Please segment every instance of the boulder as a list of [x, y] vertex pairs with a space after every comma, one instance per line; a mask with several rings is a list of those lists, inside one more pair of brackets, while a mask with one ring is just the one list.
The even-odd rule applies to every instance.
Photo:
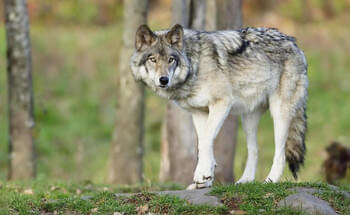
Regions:
[[[316, 197], [307, 192], [298, 192], [300, 193], [293, 194], [286, 197], [286, 198], [281, 200], [278, 204], [279, 207], [290, 207], [296, 209], [300, 209], [306, 212], [311, 214], [332, 215], [337, 215], [337, 214], [333, 209], [327, 202]], [[308, 190], [309, 192], [312, 190]]]

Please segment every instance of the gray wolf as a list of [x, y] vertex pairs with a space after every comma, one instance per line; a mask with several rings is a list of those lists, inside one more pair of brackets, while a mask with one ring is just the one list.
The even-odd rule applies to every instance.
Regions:
[[230, 30], [225, 31], [205, 32], [186, 29], [177, 24], [170, 29], [153, 32], [147, 25], [140, 26], [136, 32], [135, 49], [130, 61], [133, 77], [151, 88], [160, 96], [173, 101], [183, 108], [191, 112], [198, 137], [198, 162], [194, 173], [193, 184], [189, 185], [188, 189], [193, 189], [213, 186], [215, 163], [213, 149], [213, 143], [224, 121], [229, 114], [241, 115], [243, 128], [247, 138], [248, 155], [244, 173], [237, 183], [245, 183], [254, 181], [258, 158], [257, 132], [259, 119], [264, 112], [269, 108], [274, 124], [274, 133], [275, 151], [272, 167], [266, 179], [267, 182], [278, 182], [282, 174], [286, 160], [295, 179], [300, 166], [304, 163], [306, 122], [306, 104], [308, 83], [306, 58], [303, 53], [298, 47], [294, 38], [281, 33], [277, 29], [267, 28], [246, 28], [238, 31]]

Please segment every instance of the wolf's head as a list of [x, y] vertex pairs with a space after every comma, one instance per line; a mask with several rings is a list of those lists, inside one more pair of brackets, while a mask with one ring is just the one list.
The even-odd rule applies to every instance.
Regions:
[[164, 31], [152, 32], [147, 25], [141, 25], [138, 29], [136, 33], [135, 46], [135, 50], [131, 58], [131, 66], [133, 75], [136, 80], [144, 82], [148, 86], [156, 90], [164, 89], [165, 90], [175, 89], [183, 84], [189, 76], [191, 72], [191, 67], [188, 59], [184, 51], [185, 50], [184, 37], [184, 31], [181, 25], [176, 24], [170, 30]]

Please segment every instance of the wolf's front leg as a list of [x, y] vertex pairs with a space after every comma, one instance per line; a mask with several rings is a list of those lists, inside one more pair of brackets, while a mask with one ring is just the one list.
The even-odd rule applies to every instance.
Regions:
[[215, 103], [209, 107], [209, 116], [205, 113], [194, 113], [193, 116], [194, 125], [195, 125], [198, 137], [198, 161], [196, 169], [194, 175], [194, 183], [188, 186], [188, 189], [196, 189], [200, 188], [211, 187], [214, 179], [214, 172], [216, 164], [214, 156], [213, 145], [215, 139], [218, 133], [221, 128], [224, 121], [229, 113], [231, 108], [231, 104], [225, 101], [221, 101]]

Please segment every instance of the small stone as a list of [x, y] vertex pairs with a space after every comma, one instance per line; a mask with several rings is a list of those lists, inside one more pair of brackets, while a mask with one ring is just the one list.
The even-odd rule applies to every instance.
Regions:
[[206, 188], [204, 189], [188, 190], [168, 191], [155, 192], [155, 194], [164, 195], [173, 195], [178, 196], [178, 197], [187, 201], [192, 204], [198, 204], [196, 205], [204, 204], [214, 206], [221, 206], [222, 204], [220, 201], [220, 199], [214, 196], [208, 195], [211, 190], [211, 188]]
[[242, 215], [246, 214], [246, 211], [240, 210], [231, 210], [229, 213], [233, 215]]
[[144, 214], [149, 210], [149, 206], [146, 204], [147, 205], [142, 205], [136, 208], [137, 214], [140, 215]]
[[82, 196], [81, 199], [86, 201], [91, 199], [93, 197], [91, 196]]
[[25, 194], [32, 195], [33, 194], [33, 190], [29, 188], [30, 189], [26, 189], [22, 192]]
[[77, 189], [76, 192], [77, 195], [79, 195], [83, 192], [79, 189]]

